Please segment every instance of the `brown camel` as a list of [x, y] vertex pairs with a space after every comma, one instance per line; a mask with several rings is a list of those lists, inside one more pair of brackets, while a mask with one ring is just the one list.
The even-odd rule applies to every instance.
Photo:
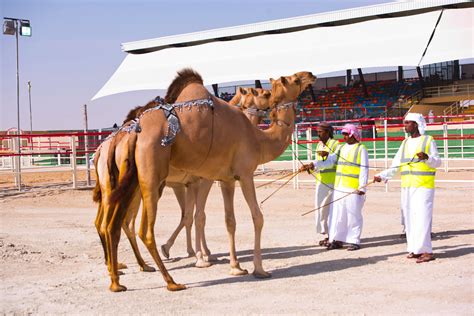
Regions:
[[[162, 246], [162, 253], [168, 258], [170, 249], [182, 228], [186, 227], [187, 250], [190, 257], [195, 255], [191, 242], [191, 230], [193, 219], [193, 213], [196, 197], [200, 194], [201, 203], [196, 205], [198, 210], [204, 210], [206, 200], [213, 181], [184, 174], [172, 168], [165, 184], [173, 189], [181, 209], [182, 216], [179, 225], [166, 244]], [[95, 225], [99, 234], [106, 256], [104, 232], [106, 227], [100, 228], [106, 222], [103, 217], [103, 204], [102, 199], [107, 200], [110, 195], [110, 186], [106, 186], [110, 181], [109, 169], [108, 164], [114, 163], [120, 165], [120, 150], [115, 156], [116, 162], [107, 161], [108, 154], [112, 141], [115, 146], [125, 134], [119, 133], [112, 138], [105, 140], [97, 150], [95, 155], [96, 185], [94, 192], [94, 201], [99, 203]], [[260, 89], [256, 90], [251, 88], [239, 88], [235, 96], [228, 104], [241, 105], [241, 109], [245, 112], [247, 117], [251, 120], [256, 116], [255, 124], [259, 123], [262, 116], [255, 113], [262, 112], [268, 109], [270, 91]], [[138, 191], [129, 207], [134, 210], [128, 212], [122, 227], [131, 244], [134, 253], [141, 270], [147, 272], [152, 272], [156, 270], [145, 263], [139, 251], [135, 235], [135, 222], [141, 200]], [[197, 267], [204, 267], [209, 266], [210, 251], [207, 246], [203, 230], [201, 234], [202, 238], [198, 248], [203, 250], [198, 255]], [[136, 118], [146, 110], [159, 104], [155, 100], [144, 106], [139, 106], [131, 110], [124, 121], [124, 125]], [[126, 264], [119, 264], [119, 268], [126, 268]], [[248, 108], [254, 111], [248, 113]]]
[[[172, 146], [165, 146], [168, 134], [168, 125], [162, 111], [153, 111], [144, 113], [135, 129], [125, 136], [123, 141], [126, 145], [121, 153], [123, 157], [119, 166], [118, 185], [113, 191], [104, 212], [106, 223], [106, 239], [109, 268], [112, 283], [110, 287], [111, 291], [122, 291], [127, 289], [120, 284], [117, 269], [117, 248], [120, 237], [120, 227], [127, 213], [127, 209], [139, 185], [143, 201], [143, 216], [139, 234], [158, 265], [169, 290], [181, 290], [186, 286], [175, 283], [164, 266], [157, 250], [154, 235], [154, 226], [156, 219], [157, 204], [162, 192], [170, 166], [185, 172], [199, 177], [223, 181], [224, 193], [230, 187], [234, 187], [236, 179], [240, 181], [242, 191], [251, 211], [255, 229], [254, 264], [254, 277], [267, 277], [271, 275], [263, 269], [260, 243], [263, 218], [256, 199], [253, 174], [258, 165], [273, 160], [283, 152], [290, 142], [294, 128], [295, 108], [295, 100], [306, 87], [314, 82], [315, 78], [310, 72], [302, 72], [275, 80], [271, 79], [272, 85], [271, 103], [274, 107], [272, 114], [272, 124], [269, 129], [262, 131], [252, 125], [239, 110], [230, 107], [224, 102], [211, 96], [201, 82], [188, 80], [197, 74], [186, 69], [180, 73], [168, 90], [176, 90], [177, 102], [196, 100], [208, 100], [203, 102], [195, 101], [198, 105], [191, 107], [189, 111], [177, 111], [182, 126]], [[231, 274], [243, 274], [247, 272], [241, 269], [235, 255], [235, 217], [226, 203], [231, 200], [229, 194], [225, 200], [226, 224], [230, 240]]]
[[[213, 259], [207, 245], [203, 226], [201, 231], [196, 233], [196, 246], [197, 254], [193, 249], [191, 243], [191, 230], [193, 222], [193, 216], [195, 206], [196, 208], [196, 218], [205, 224], [205, 215], [204, 210], [207, 197], [214, 181], [195, 177], [196, 181], [187, 183], [179, 182], [172, 182], [176, 176], [180, 177], [180, 172], [170, 166], [170, 172], [166, 181], [166, 185], [172, 187], [177, 197], [182, 196], [178, 200], [181, 207], [182, 213], [181, 221], [166, 243], [161, 246], [161, 252], [167, 258], [169, 258], [169, 251], [183, 227], [186, 228], [187, 251], [189, 256], [196, 256], [197, 260], [195, 266], [198, 267], [207, 267], [211, 265], [209, 261]], [[230, 105], [240, 106], [241, 109], [253, 125], [258, 125], [262, 121], [269, 109], [269, 104], [271, 92], [267, 90], [239, 87], [236, 91], [235, 95], [229, 102]], [[199, 203], [196, 202], [199, 195]]]

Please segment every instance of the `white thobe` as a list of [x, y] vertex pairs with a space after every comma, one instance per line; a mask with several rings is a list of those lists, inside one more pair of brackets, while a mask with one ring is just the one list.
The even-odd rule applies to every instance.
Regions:
[[[317, 180], [315, 192], [315, 197], [314, 204], [316, 209], [315, 214], [316, 233], [323, 234], [328, 234], [328, 221], [330, 205], [327, 205], [332, 201], [333, 195], [333, 189], [334, 183], [330, 184], [324, 184]], [[324, 145], [319, 147], [318, 150], [327, 151], [325, 152], [331, 153], [331, 151], [328, 147]], [[323, 143], [320, 141], [321, 145]]]
[[[343, 198], [342, 197], [355, 190], [352, 188], [345, 187], [340, 183], [335, 188], [333, 196], [334, 203], [330, 204], [329, 215], [329, 241], [331, 242], [335, 240], [353, 244], [360, 244], [360, 240], [363, 224], [362, 210], [365, 200], [365, 195], [351, 194]], [[366, 186], [368, 178], [368, 155], [365, 147], [361, 147], [361, 163], [359, 177], [359, 187]], [[324, 161], [314, 161], [313, 164], [318, 168], [327, 168], [337, 164], [338, 155], [332, 154]], [[354, 145], [345, 144], [341, 149], [339, 154], [342, 160], [347, 160], [348, 155]], [[365, 192], [365, 187], [359, 190]]]
[[[402, 222], [404, 222], [407, 239], [407, 252], [417, 254], [428, 253], [432, 253], [431, 234], [432, 218], [434, 194], [434, 189], [430, 189], [421, 187], [409, 187], [405, 188], [401, 187], [401, 206], [403, 217]], [[390, 168], [378, 174], [383, 181], [387, 181], [393, 177], [400, 168], [402, 147], [400, 147], [394, 159]], [[432, 168], [438, 168], [441, 164], [441, 160], [439, 156], [436, 144], [433, 139], [431, 143], [428, 155], [429, 157], [425, 163]], [[406, 156], [410, 157], [414, 157], [419, 147], [419, 143], [422, 139], [421, 137], [413, 138], [409, 137], [406, 142], [407, 150]]]
[[316, 233], [323, 234], [328, 234], [328, 221], [330, 205], [328, 205], [332, 200], [333, 196], [333, 192], [332, 185], [327, 184], [323, 184], [318, 182], [316, 186], [315, 195], [315, 200], [314, 204], [316, 209], [315, 214]]

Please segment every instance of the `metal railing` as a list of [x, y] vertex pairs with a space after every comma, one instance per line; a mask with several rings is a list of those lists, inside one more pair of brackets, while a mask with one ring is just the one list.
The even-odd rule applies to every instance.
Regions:
[[468, 84], [455, 84], [444, 86], [431, 87], [423, 89], [424, 97], [433, 97], [454, 96], [465, 95], [470, 98], [472, 93], [474, 92], [474, 83]]

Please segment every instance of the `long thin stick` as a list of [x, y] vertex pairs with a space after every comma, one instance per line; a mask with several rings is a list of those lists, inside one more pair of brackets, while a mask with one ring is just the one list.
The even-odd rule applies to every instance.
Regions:
[[292, 175], [289, 179], [273, 192], [268, 196], [261, 202], [260, 201], [260, 205], [261, 205], [268, 199], [272, 196], [284, 186], [296, 176], [299, 172], [296, 172], [296, 173]]
[[304, 216], [320, 209], [332, 204], [333, 203], [346, 197], [352, 194], [356, 194], [357, 191], [361, 191], [359, 190], [362, 189], [376, 182], [373, 180], [372, 180], [365, 185], [341, 197], [326, 204], [322, 206], [311, 210], [300, 215], [303, 216]]
[[[294, 176], [295, 174], [295, 173], [288, 173], [290, 174], [286, 174], [278, 178], [262, 184], [256, 187], [256, 188], [260, 188], [264, 186], [269, 185], [275, 182], [285, 178], [289, 176]], [[298, 173], [301, 171], [296, 171], [296, 174]]]

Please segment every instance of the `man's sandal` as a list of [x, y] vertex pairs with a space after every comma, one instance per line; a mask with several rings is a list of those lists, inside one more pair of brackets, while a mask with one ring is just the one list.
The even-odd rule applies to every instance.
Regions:
[[421, 257], [423, 255], [421, 254], [415, 254], [412, 252], [406, 257], [409, 259], [417, 259]]
[[330, 243], [329, 243], [327, 247], [325, 248], [328, 250], [341, 249], [343, 246], [342, 242], [338, 241], [334, 241]]
[[427, 253], [423, 253], [416, 261], [416, 263], [422, 263], [431, 261], [435, 260], [435, 256], [434, 258], [433, 254]]
[[319, 246], [321, 246], [325, 247], [329, 246], [330, 242], [329, 244], [329, 240], [330, 239], [326, 238], [320, 241], [319, 242]]
[[356, 244], [349, 244], [348, 248], [346, 249], [349, 251], [355, 251], [360, 249], [361, 248], [360, 245]]

